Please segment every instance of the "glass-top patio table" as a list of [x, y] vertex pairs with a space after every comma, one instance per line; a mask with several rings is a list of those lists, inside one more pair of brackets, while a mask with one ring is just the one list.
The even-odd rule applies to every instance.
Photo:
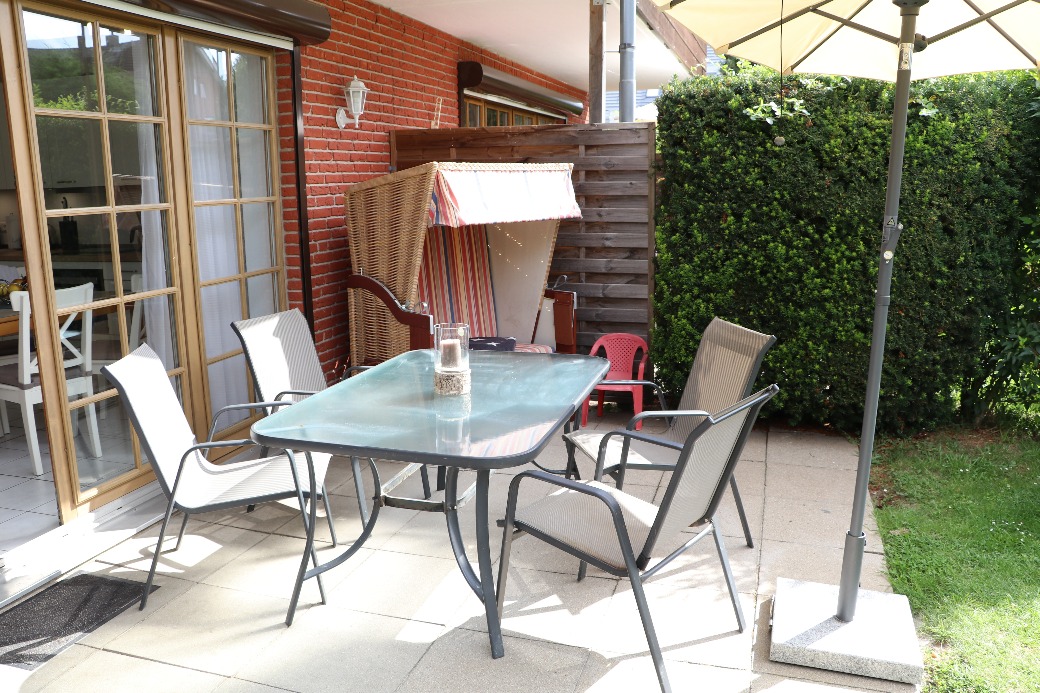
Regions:
[[[493, 658], [504, 654], [492, 575], [488, 523], [488, 491], [490, 470], [520, 466], [535, 459], [556, 432], [568, 420], [610, 368], [606, 359], [575, 355], [477, 351], [471, 353], [472, 391], [469, 395], [435, 395], [433, 386], [434, 351], [424, 350], [405, 353], [256, 422], [252, 428], [252, 439], [264, 446], [445, 466], [445, 502], [436, 508], [445, 512], [449, 539], [463, 575], [479, 599], [484, 603]], [[307, 570], [313, 550], [316, 503], [311, 502], [305, 551], [287, 619], [290, 624], [303, 581], [342, 563], [357, 551], [370, 534], [381, 505], [388, 504], [375, 465], [370, 465], [376, 494], [375, 505], [358, 539], [336, 559]], [[460, 469], [476, 470], [475, 499], [478, 577], [467, 557], [458, 522], [457, 478]], [[314, 488], [313, 468], [308, 459], [310, 487]]]

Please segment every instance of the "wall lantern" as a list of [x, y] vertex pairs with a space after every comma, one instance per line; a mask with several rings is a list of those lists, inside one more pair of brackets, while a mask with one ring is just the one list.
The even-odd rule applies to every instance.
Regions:
[[[359, 128], [359, 118], [363, 113], [367, 95], [370, 90], [356, 76], [344, 90], [347, 100], [347, 109], [354, 120], [355, 128]], [[341, 107], [337, 113], [336, 122], [341, 129], [345, 127], [348, 121], [346, 113]]]

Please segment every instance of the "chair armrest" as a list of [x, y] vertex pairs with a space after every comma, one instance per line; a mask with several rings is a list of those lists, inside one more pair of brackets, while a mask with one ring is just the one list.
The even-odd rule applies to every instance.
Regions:
[[245, 403], [228, 405], [222, 408], [214, 415], [208, 437], [211, 442], [217, 429], [217, 422], [222, 415], [227, 412], [236, 410], [274, 408], [291, 405], [293, 402], [283, 401], [275, 401], [271, 402]]
[[615, 497], [607, 491], [590, 486], [586, 483], [537, 470], [529, 470], [517, 474], [511, 482], [507, 503], [507, 507], [514, 507], [520, 483], [523, 478], [534, 478], [559, 487], [578, 492], [594, 497], [603, 502], [610, 512], [623, 550], [627, 555], [634, 555], [632, 550], [629, 536], [620, 505]]
[[602, 380], [600, 384], [621, 385], [640, 385], [653, 388], [657, 396], [660, 407], [663, 411], [667, 409], [667, 405], [664, 396], [662, 387], [653, 381], [643, 380]]
[[626, 424], [626, 429], [633, 430], [637, 424], [646, 419], [659, 418], [668, 418], [668, 419], [694, 416], [705, 417], [711, 416], [708, 412], [699, 410], [673, 410], [669, 411], [658, 411], [642, 412], [634, 417]]
[[298, 395], [304, 395], [309, 396], [317, 393], [316, 391], [308, 390], [286, 390], [278, 393], [275, 397], [275, 401], [285, 404], [291, 404], [294, 402], [284, 402], [282, 397]]
[[636, 440], [676, 450], [681, 450], [683, 445], [667, 439], [660, 438], [651, 434], [629, 429], [616, 429], [605, 434], [600, 441], [599, 452], [597, 456], [594, 479], [598, 481], [602, 479], [605, 468], [607, 446], [611, 437], [615, 436], [624, 438], [621, 458], [617, 466], [623, 471], [628, 464], [628, 450], [631, 440]]

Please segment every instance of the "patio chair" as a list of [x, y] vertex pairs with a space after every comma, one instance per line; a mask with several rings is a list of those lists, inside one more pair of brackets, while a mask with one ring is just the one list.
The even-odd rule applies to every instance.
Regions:
[[[327, 388], [327, 384], [306, 319], [297, 308], [287, 311], [234, 322], [232, 327], [242, 344], [257, 392], [259, 401], [283, 401], [290, 404]], [[362, 521], [367, 523], [369, 517], [358, 458], [350, 458]], [[323, 487], [322, 495], [334, 547], [336, 539], [328, 496]], [[420, 469], [426, 499], [432, 496], [427, 469], [423, 465]], [[325, 453], [311, 452], [312, 457], [327, 466], [332, 455]]]
[[[508, 495], [497, 594], [499, 617], [504, 606], [512, 540], [525, 532], [580, 559], [578, 579], [583, 579], [589, 563], [610, 574], [630, 580], [662, 692], [671, 690], [642, 584], [709, 533], [714, 539], [740, 633], [746, 624], [716, 515], [718, 506], [761, 407], [779, 391], [775, 384], [715, 414], [699, 411], [676, 411], [672, 415], [696, 423], [683, 444], [667, 489], [659, 506], [600, 482], [604, 471], [606, 447], [598, 458], [595, 481], [572, 480], [541, 471], [525, 471], [512, 479]], [[519, 511], [516, 506], [520, 486], [527, 478], [555, 486], [560, 489]], [[606, 434], [606, 440], [633, 440], [644, 435], [630, 430], [617, 430]], [[691, 537], [684, 531], [692, 525], [701, 529]], [[661, 559], [648, 568], [653, 557]]]
[[[746, 396], [752, 391], [764, 357], [776, 340], [775, 336], [762, 334], [715, 317], [704, 332], [678, 406], [679, 410], [719, 411]], [[577, 466], [573, 456], [576, 449], [594, 460], [598, 458], [602, 445], [607, 445], [605, 473], [615, 478], [619, 488], [623, 485], [625, 469], [660, 470], [674, 470], [676, 453], [682, 449], [689, 435], [700, 421], [695, 417], [680, 417], [667, 410], [661, 387], [650, 380], [614, 381], [618, 385], [652, 386], [658, 395], [661, 411], [639, 413], [626, 425], [629, 430], [648, 418], [670, 418], [669, 428], [660, 435], [643, 435], [623, 445], [615, 438], [607, 439], [606, 434], [579, 430], [564, 435], [568, 450], [568, 475], [578, 476]], [[753, 541], [736, 480], [732, 479], [730, 483], [747, 545], [753, 547]]]
[[[146, 606], [168, 524], [175, 509], [181, 511], [184, 516], [174, 550], [179, 549], [190, 514], [219, 510], [293, 498], [297, 498], [306, 530], [305, 497], [313, 499], [312, 488], [323, 488], [328, 457], [312, 456], [314, 474], [312, 487], [308, 473], [302, 479], [292, 452], [238, 462], [212, 464], [205, 457], [212, 449], [255, 445], [251, 440], [228, 440], [197, 443], [163, 363], [146, 342], [124, 358], [101, 369], [117, 389], [146, 456], [150, 460], [161, 488], [169, 499], [141, 599], [140, 610]], [[211, 436], [220, 416], [227, 411], [285, 405], [284, 401], [226, 406], [215, 414]], [[324, 587], [319, 576], [319, 586], [323, 605], [325, 601]], [[311, 560], [317, 565], [317, 555], [312, 551]]]
[[[648, 358], [648, 346], [645, 340], [635, 334], [621, 333], [608, 333], [598, 338], [590, 350], [590, 355], [595, 356], [601, 349], [612, 366], [604, 381], [631, 380], [643, 380], [645, 368]], [[594, 393], [597, 397], [597, 415], [602, 417], [604, 408], [604, 392], [630, 392], [633, 399], [633, 413], [637, 415], [642, 412], [643, 385], [623, 385], [604, 382], [594, 388]], [[592, 399], [592, 395], [583, 403], [581, 426], [588, 426], [588, 410]], [[642, 430], [642, 421], [636, 425], [636, 430]], [[642, 355], [636, 367], [635, 360], [641, 353]]]

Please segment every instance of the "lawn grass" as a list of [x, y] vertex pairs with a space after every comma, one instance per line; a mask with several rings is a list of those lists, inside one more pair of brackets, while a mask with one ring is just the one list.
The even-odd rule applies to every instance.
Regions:
[[947, 432], [917, 439], [891, 442], [880, 446], [872, 477], [872, 489], [891, 582], [895, 591], [908, 596], [921, 633], [932, 641], [931, 652], [926, 654], [927, 681], [924, 690], [933, 693], [1019, 693], [1040, 691], [1040, 443], [1030, 438], [974, 433]]

